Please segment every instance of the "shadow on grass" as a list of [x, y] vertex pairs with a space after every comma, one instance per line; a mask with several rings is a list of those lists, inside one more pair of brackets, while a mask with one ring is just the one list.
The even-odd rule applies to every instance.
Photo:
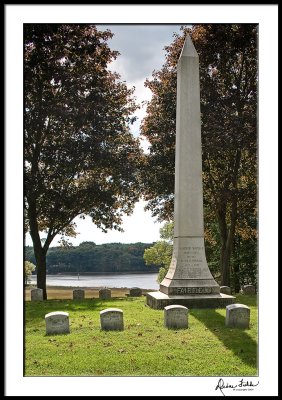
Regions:
[[[30, 323], [33, 325], [44, 319], [46, 314], [56, 311], [71, 312], [96, 311], [96, 312], [109, 307], [107, 304], [107, 300], [95, 299], [73, 300], [69, 300], [66, 299], [62, 300], [51, 300], [35, 302], [27, 302], [25, 306], [25, 321]], [[110, 299], [112, 303], [113, 299]]]
[[248, 335], [247, 330], [242, 329], [238, 328], [230, 328], [225, 326], [225, 317], [221, 315], [213, 309], [207, 310], [191, 310], [190, 314], [206, 326], [224, 345], [227, 348], [233, 352], [233, 354], [240, 358], [242, 362], [252, 367], [257, 368], [257, 343]]
[[[68, 299], [63, 299], [59, 300], [55, 299], [42, 301], [26, 302], [25, 307], [25, 322], [35, 325], [40, 321], [44, 320], [46, 314], [51, 313], [49, 312], [59, 311], [75, 313], [78, 312], [91, 311], [95, 312], [103, 310], [103, 309], [115, 307], [115, 303], [120, 303], [120, 301], [127, 302], [133, 301], [135, 298], [116, 298], [104, 299], [95, 298], [91, 299], [78, 300]], [[120, 304], [116, 307], [119, 309]]]

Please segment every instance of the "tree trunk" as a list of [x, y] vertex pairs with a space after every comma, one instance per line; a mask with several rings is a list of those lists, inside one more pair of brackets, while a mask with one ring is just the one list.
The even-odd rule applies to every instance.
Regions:
[[236, 259], [233, 266], [233, 271], [234, 279], [233, 281], [234, 285], [234, 289], [235, 293], [239, 293], [240, 289], [240, 281], [239, 277], [240, 271], [240, 255], [239, 257], [240, 249], [240, 242], [239, 237], [238, 239], [235, 244], [236, 244], [236, 252], [237, 254]]
[[36, 261], [37, 277], [37, 287], [43, 290], [43, 299], [47, 301], [46, 280], [46, 257], [47, 251], [45, 247], [43, 248], [41, 243], [37, 221], [36, 206], [34, 202], [30, 200], [28, 211], [28, 216], [30, 229], [30, 233], [33, 243], [34, 253]]
[[229, 280], [228, 276], [230, 276], [227, 271], [228, 267], [228, 259], [226, 256], [227, 242], [228, 234], [228, 230], [226, 220], [226, 203], [221, 199], [222, 200], [218, 202], [217, 209], [217, 217], [219, 226], [221, 242], [220, 260], [221, 280], [221, 286], [229, 286]]
[[225, 208], [218, 210], [217, 215], [220, 229], [221, 237], [221, 253], [220, 257], [221, 279], [221, 286], [230, 286], [230, 271], [231, 267], [230, 262], [233, 249], [234, 240], [236, 223], [237, 219], [237, 198], [235, 194], [232, 200], [231, 209], [231, 219], [229, 228], [227, 226]]
[[43, 290], [43, 299], [47, 301], [46, 281], [46, 255], [45, 251], [41, 248], [42, 249], [35, 249], [35, 246], [34, 248], [34, 253], [36, 261], [37, 269], [37, 288], [39, 288]]
[[226, 241], [223, 245], [221, 249], [221, 286], [229, 286], [230, 288], [230, 260], [232, 251], [231, 250], [232, 242], [230, 239], [230, 233], [229, 231], [228, 236], [228, 237]]

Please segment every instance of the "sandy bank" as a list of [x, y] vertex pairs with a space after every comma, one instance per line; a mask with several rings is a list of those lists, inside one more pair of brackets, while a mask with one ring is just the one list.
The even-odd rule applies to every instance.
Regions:
[[[69, 287], [51, 286], [47, 286], [47, 299], [73, 299], [73, 290], [79, 287]], [[85, 298], [99, 298], [99, 291], [102, 287], [93, 288], [81, 287], [79, 289], [85, 289]], [[110, 288], [112, 297], [126, 297], [127, 294], [129, 294], [129, 288]], [[25, 300], [30, 301], [30, 290], [34, 287], [26, 287], [25, 290]], [[142, 293], [145, 294], [150, 291], [153, 291], [153, 289], [142, 289]]]

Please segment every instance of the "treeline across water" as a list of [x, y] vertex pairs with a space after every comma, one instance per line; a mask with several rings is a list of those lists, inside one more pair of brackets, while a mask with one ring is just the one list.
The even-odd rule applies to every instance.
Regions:
[[[46, 264], [47, 274], [68, 273], [113, 273], [158, 272], [159, 267], [146, 265], [143, 257], [145, 249], [152, 246], [153, 244], [138, 243], [130, 244], [114, 243], [97, 245], [93, 242], [82, 242], [79, 246], [63, 247], [50, 247], [47, 256]], [[36, 265], [36, 262], [32, 246], [25, 246], [25, 260], [29, 261]]]

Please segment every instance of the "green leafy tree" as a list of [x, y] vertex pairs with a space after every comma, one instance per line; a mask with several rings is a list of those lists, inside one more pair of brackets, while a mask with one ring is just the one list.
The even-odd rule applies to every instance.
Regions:
[[[98, 31], [94, 25], [78, 24], [24, 24], [24, 96], [25, 106], [24, 121], [25, 143], [25, 207], [26, 225], [32, 239], [37, 268], [37, 286], [42, 289], [46, 300], [46, 255], [52, 241], [56, 235], [75, 236], [75, 225], [73, 221], [75, 217], [89, 215], [95, 225], [104, 230], [111, 229], [121, 230], [120, 226], [122, 215], [131, 213], [139, 195], [139, 188], [136, 171], [140, 160], [140, 151], [139, 142], [130, 134], [129, 125], [135, 120], [131, 116], [136, 109], [133, 97], [133, 89], [128, 89], [125, 83], [121, 82], [118, 74], [109, 71], [107, 67], [117, 57], [118, 53], [110, 49], [107, 42], [112, 36], [110, 31]], [[40, 232], [44, 232], [45, 240], [43, 244], [40, 239]]]
[[32, 274], [32, 273], [36, 268], [36, 266], [32, 263], [28, 261], [25, 261], [24, 266], [24, 273], [25, 281], [25, 285], [27, 285], [30, 277]]
[[162, 240], [156, 242], [151, 248], [145, 249], [144, 254], [144, 258], [146, 265], [155, 265], [160, 267], [158, 278], [158, 282], [161, 282], [165, 276], [168, 270], [171, 261], [173, 248], [173, 222], [169, 222], [164, 224], [164, 226], [160, 230], [160, 237]]
[[[47, 272], [51, 274], [62, 273], [67, 272], [71, 273], [86, 272], [91, 273], [112, 272], [110, 273], [123, 272], [157, 272], [159, 267], [153, 266], [146, 266], [145, 262], [143, 258], [144, 250], [152, 246], [152, 244], [137, 243], [133, 244], [115, 243], [100, 245], [96, 245], [92, 242], [82, 242], [79, 246], [67, 247], [58, 246], [56, 247], [50, 247], [46, 257], [46, 264]], [[33, 248], [26, 247], [25, 252], [27, 261], [34, 262]]]
[[[152, 80], [147, 80], [145, 84], [152, 92], [152, 99], [147, 106], [147, 115], [144, 119], [141, 127], [142, 133], [150, 142], [150, 152], [146, 158], [143, 176], [145, 199], [149, 201], [148, 207], [159, 220], [173, 219], [174, 177], [175, 138], [176, 124], [176, 83], [177, 63], [186, 35], [190, 33], [199, 56], [201, 95], [203, 168], [205, 222], [212, 227], [212, 221], [217, 221], [220, 242], [215, 243], [220, 247], [219, 264], [222, 285], [230, 285], [231, 257], [234, 249], [235, 237], [249, 231], [249, 220], [256, 217], [257, 138], [257, 26], [253, 24], [200, 24], [194, 25], [192, 29], [182, 28], [182, 34], [176, 34], [173, 43], [166, 47], [166, 60], [161, 70], [154, 71]], [[256, 228], [250, 234], [255, 239]]]
[[237, 233], [234, 244], [234, 249], [232, 257], [231, 283], [236, 293], [239, 292], [241, 287], [246, 284], [250, 284], [257, 287], [258, 281], [258, 269], [257, 258], [253, 256], [257, 251], [256, 219], [254, 215], [249, 219], [247, 229], [245, 225], [238, 224]]

